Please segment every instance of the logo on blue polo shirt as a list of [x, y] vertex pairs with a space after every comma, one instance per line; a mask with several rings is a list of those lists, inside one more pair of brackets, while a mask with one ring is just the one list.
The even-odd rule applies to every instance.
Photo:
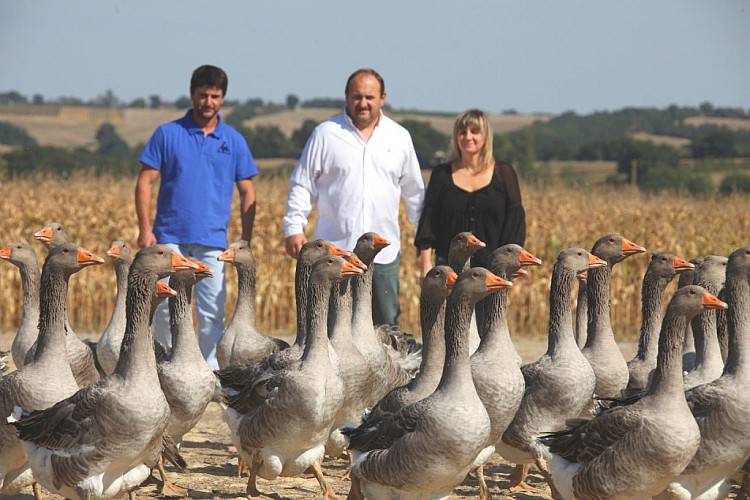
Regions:
[[226, 154], [230, 154], [230, 150], [226, 142], [223, 142], [218, 151], [220, 153]]

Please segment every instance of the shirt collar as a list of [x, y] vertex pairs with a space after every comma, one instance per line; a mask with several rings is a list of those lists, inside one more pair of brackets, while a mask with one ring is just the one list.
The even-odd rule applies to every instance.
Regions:
[[[192, 108], [186, 112], [183, 118], [184, 126], [192, 136], [199, 133], [203, 135], [203, 131], [195, 121], [192, 115]], [[208, 135], [217, 137], [221, 137], [224, 127], [224, 123], [222, 119], [220, 114], [217, 114], [218, 120], [217, 125], [213, 131]]]
[[[348, 113], [348, 110], [345, 109], [343, 115], [344, 113], [345, 120], [348, 126], [354, 131], [360, 133], [359, 129], [355, 126], [352, 119]], [[377, 130], [381, 125], [385, 116], [381, 108], [379, 115], [379, 119], [376, 125], [375, 129]]]

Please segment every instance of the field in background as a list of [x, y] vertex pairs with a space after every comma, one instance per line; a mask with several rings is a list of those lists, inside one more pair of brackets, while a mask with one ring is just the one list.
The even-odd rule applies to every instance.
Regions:
[[[50, 114], [45, 106], [28, 106], [24, 109], [29, 113], [6, 113], [0, 106], [0, 122], [6, 122], [25, 129], [40, 145], [62, 147], [96, 147], [95, 135], [97, 130], [103, 123], [110, 122], [125, 142], [131, 147], [145, 143], [158, 125], [180, 117], [186, 112], [172, 108], [152, 109], [127, 108], [120, 110], [80, 107], [71, 109], [80, 111], [76, 113]], [[277, 113], [259, 116], [246, 121], [246, 126], [253, 127], [261, 125], [276, 126], [288, 137], [308, 119], [320, 122], [342, 111], [338, 109], [298, 108]], [[526, 115], [505, 114], [489, 116], [495, 133], [501, 134], [521, 129], [539, 120], [546, 121], [550, 119], [551, 115]], [[438, 115], [389, 113], [389, 116], [398, 121], [408, 118], [429, 123], [436, 129], [445, 134], [450, 135], [455, 117]], [[222, 113], [231, 114], [231, 108], [225, 108]], [[38, 107], [39, 113], [33, 112]], [[116, 115], [113, 120], [112, 111]]]
[[[546, 335], [550, 278], [553, 263], [559, 252], [567, 247], [579, 246], [589, 249], [597, 238], [611, 232], [618, 232], [651, 251], [669, 251], [687, 259], [706, 254], [727, 255], [736, 248], [750, 242], [750, 219], [747, 215], [748, 198], [697, 199], [670, 195], [648, 196], [631, 189], [587, 188], [522, 184], [528, 226], [526, 248], [545, 261], [541, 267], [535, 268], [509, 292], [509, 322], [514, 335], [536, 337]], [[20, 240], [31, 242], [41, 259], [46, 254], [41, 245], [31, 235], [51, 220], [63, 222], [73, 240], [103, 257], [112, 239], [122, 239], [134, 246], [137, 234], [133, 199], [134, 179], [90, 179], [79, 177], [62, 183], [57, 180], [22, 180], [5, 183], [0, 208], [4, 216], [0, 222], [0, 241], [3, 245]], [[281, 222], [288, 185], [286, 177], [268, 178], [257, 180], [258, 206], [253, 248], [258, 264], [257, 320], [259, 329], [265, 332], [293, 332], [296, 319], [293, 288], [295, 262], [284, 254]], [[109, 320], [116, 290], [112, 264], [84, 269], [70, 279], [69, 314], [74, 328], [81, 332], [101, 332]], [[612, 322], [619, 339], [632, 339], [637, 336], [640, 322], [640, 285], [650, 255], [636, 255], [614, 268], [612, 289]], [[418, 332], [419, 285], [413, 242], [414, 229], [402, 212], [402, 246], [401, 291], [402, 325], [406, 331]], [[0, 331], [15, 331], [20, 320], [22, 295], [18, 270], [7, 261], [0, 264], [0, 284], [5, 292], [0, 297]], [[231, 316], [236, 296], [236, 273], [231, 268], [227, 275], [229, 290], [227, 313]], [[240, 236], [239, 218], [234, 216], [230, 230], [230, 242]]]

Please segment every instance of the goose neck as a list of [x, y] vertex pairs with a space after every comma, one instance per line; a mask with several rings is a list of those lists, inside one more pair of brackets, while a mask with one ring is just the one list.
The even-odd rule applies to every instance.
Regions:
[[466, 387], [467, 383], [472, 387], [471, 378], [471, 367], [469, 357], [469, 345], [468, 340], [471, 317], [474, 304], [464, 298], [454, 300], [454, 294], [450, 294], [446, 308], [445, 333], [446, 351], [443, 372], [437, 391], [450, 391], [455, 394], [455, 391], [460, 391]]
[[330, 304], [330, 310], [333, 316], [328, 320], [333, 323], [329, 328], [329, 337], [332, 343], [345, 342], [351, 342], [352, 314], [352, 299], [351, 288], [347, 280], [338, 283], [334, 283], [331, 289]]
[[574, 336], [572, 324], [572, 291], [575, 278], [573, 272], [558, 266], [553, 269], [549, 298], [550, 314], [548, 326], [548, 355], [555, 355], [560, 349], [569, 348], [578, 349]]
[[420, 306], [420, 318], [423, 329], [422, 336], [422, 358], [419, 371], [414, 381], [414, 390], [423, 384], [432, 384], [433, 391], [441, 376], [445, 359], [445, 330], [444, 326], [446, 306], [445, 299], [439, 302], [423, 300]]
[[485, 318], [483, 327], [480, 331], [484, 332], [479, 346], [476, 352], [489, 353], [498, 353], [509, 349], [513, 346], [509, 331], [506, 312], [508, 293], [507, 291], [502, 291], [498, 293], [494, 293], [483, 299], [484, 303]]
[[587, 297], [589, 320], [587, 332], [587, 341], [586, 346], [589, 347], [598, 343], [610, 339], [614, 339], [614, 335], [612, 331], [610, 319], [610, 286], [611, 268], [609, 265], [599, 268], [588, 270]]
[[673, 312], [668, 309], [660, 332], [659, 343], [659, 349], [656, 368], [653, 373], [653, 377], [648, 389], [648, 393], [664, 397], [669, 396], [683, 397], [684, 387], [682, 368], [682, 337], [688, 322], [686, 316]]
[[177, 292], [177, 296], [168, 298], [170, 319], [170, 330], [172, 337], [172, 347], [171, 356], [173, 357], [190, 350], [191, 347], [195, 347], [194, 351], [199, 350], [195, 341], [195, 334], [192, 315], [192, 285], [179, 284], [181, 285], [172, 288]]
[[327, 362], [329, 342], [327, 332], [328, 305], [330, 300], [331, 292], [331, 283], [320, 283], [312, 282], [310, 289], [310, 308], [308, 315], [307, 335], [305, 341], [304, 349], [301, 360], [301, 364], [310, 364], [314, 366], [323, 366]]
[[662, 320], [662, 306], [666, 284], [663, 285], [655, 280], [644, 280], [642, 288], [642, 320], [637, 354], [637, 358], [644, 361], [655, 362], [657, 358], [658, 350], [658, 340], [660, 328]]
[[726, 311], [729, 341], [727, 358], [724, 372], [740, 374], [746, 376], [746, 380], [750, 380], [750, 282], [746, 279], [741, 279], [727, 273], [726, 290], [726, 297], [729, 307]]
[[44, 359], [55, 359], [66, 356], [66, 316], [65, 312], [68, 290], [68, 281], [69, 275], [49, 266], [41, 275], [39, 314], [39, 333], [36, 351], [34, 357], [35, 363]]
[[150, 323], [151, 302], [156, 290], [157, 277], [149, 273], [135, 272], [131, 270], [128, 281], [128, 288], [126, 302], [126, 323], [125, 332], [121, 346], [120, 356], [114, 372], [126, 379], [135, 379], [141, 376], [152, 376], [157, 384], [156, 362], [153, 347], [153, 336]]
[[255, 307], [256, 299], [256, 273], [244, 266], [237, 266], [238, 280], [237, 298], [234, 312], [230, 323], [234, 323], [236, 317], [244, 325], [255, 329], [256, 323]]

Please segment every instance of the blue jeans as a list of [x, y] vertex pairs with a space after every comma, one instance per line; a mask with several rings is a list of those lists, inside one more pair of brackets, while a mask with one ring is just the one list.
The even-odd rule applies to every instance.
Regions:
[[373, 321], [375, 325], [383, 324], [398, 325], [400, 317], [399, 288], [399, 280], [400, 252], [392, 263], [384, 264], [374, 264], [373, 279], [373, 300], [372, 309]]
[[[224, 327], [226, 292], [226, 286], [224, 276], [224, 263], [216, 259], [224, 250], [193, 244], [167, 244], [186, 257], [194, 257], [213, 270], [214, 276], [202, 280], [195, 285], [193, 294], [198, 318], [198, 340], [201, 351], [209, 366], [213, 369], [218, 369], [218, 364], [216, 358], [216, 345], [223, 335]], [[154, 334], [155, 339], [171, 347], [171, 337], [169, 325], [169, 311], [167, 301], [163, 301], [157, 309], [154, 318], [155, 330]]]

